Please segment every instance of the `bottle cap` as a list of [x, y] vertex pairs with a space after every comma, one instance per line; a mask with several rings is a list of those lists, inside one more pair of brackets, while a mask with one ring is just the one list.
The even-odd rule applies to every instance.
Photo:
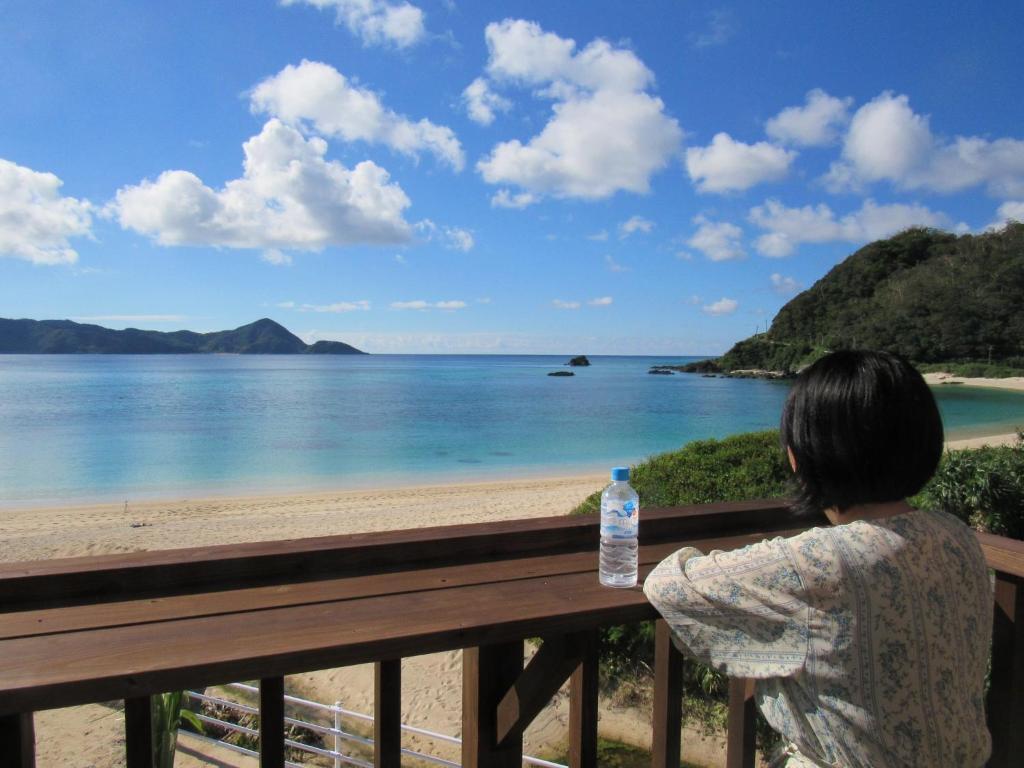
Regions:
[[629, 481], [629, 467], [616, 467], [611, 469], [611, 477], [612, 481]]

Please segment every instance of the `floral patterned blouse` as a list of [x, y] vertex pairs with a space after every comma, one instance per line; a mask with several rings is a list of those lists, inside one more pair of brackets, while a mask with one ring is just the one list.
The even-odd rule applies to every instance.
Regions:
[[986, 726], [983, 689], [991, 638], [993, 596], [989, 575], [979, 543], [970, 528], [945, 513], [916, 511], [888, 518], [812, 529], [792, 538], [774, 538], [730, 552], [716, 551], [704, 556], [695, 548], [684, 548], [659, 564], [645, 581], [644, 592], [672, 628], [676, 643], [695, 658], [729, 675], [757, 679], [756, 702], [769, 724], [793, 746], [786, 766], [838, 766], [860, 768], [983, 766], [991, 749]]

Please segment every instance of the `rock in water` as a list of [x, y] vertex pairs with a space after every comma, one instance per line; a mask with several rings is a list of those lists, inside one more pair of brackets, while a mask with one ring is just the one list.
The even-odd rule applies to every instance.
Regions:
[[567, 365], [576, 367], [581, 366], [587, 366], [592, 365], [586, 356], [578, 356], [571, 359], [567, 364]]
[[557, 371], [553, 372], [550, 372], [546, 375], [556, 377], [570, 377], [576, 375], [572, 372], [562, 371]]

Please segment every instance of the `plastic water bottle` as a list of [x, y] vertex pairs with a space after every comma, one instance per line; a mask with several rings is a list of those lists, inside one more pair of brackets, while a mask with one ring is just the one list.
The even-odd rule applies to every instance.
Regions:
[[629, 468], [617, 467], [611, 470], [611, 483], [603, 492], [601, 498], [600, 546], [599, 563], [599, 580], [603, 585], [615, 587], [634, 587], [637, 583], [638, 559], [638, 528], [639, 498], [637, 493], [629, 484]]

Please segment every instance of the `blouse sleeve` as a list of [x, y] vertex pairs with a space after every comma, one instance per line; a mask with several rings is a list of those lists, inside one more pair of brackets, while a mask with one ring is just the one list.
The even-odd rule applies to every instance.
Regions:
[[714, 551], [705, 557], [696, 548], [684, 548], [664, 560], [651, 572], [644, 584], [644, 593], [672, 628], [677, 645], [699, 660], [731, 676], [751, 678], [788, 677], [803, 669], [808, 649], [810, 610], [801, 578], [790, 556], [784, 539], [778, 538], [729, 552]]

